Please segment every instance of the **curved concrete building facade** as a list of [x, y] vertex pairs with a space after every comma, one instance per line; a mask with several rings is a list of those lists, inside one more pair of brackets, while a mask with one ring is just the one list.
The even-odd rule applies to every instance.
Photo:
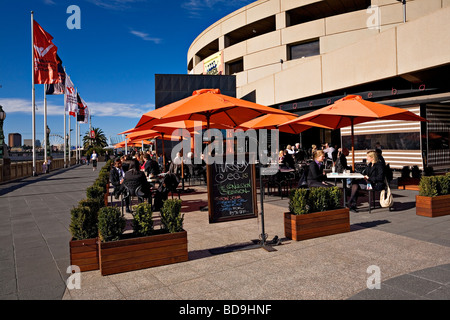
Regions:
[[[359, 94], [365, 99], [408, 109], [428, 119], [429, 123], [419, 123], [399, 121], [376, 121], [356, 126], [356, 160], [365, 158], [366, 149], [374, 149], [376, 141], [381, 143], [385, 159], [394, 168], [417, 165], [421, 169], [428, 165], [436, 169], [450, 168], [449, 136], [450, 132], [450, 12], [450, 0], [410, 0], [405, 2], [394, 0], [258, 0], [224, 17], [202, 32], [193, 42], [188, 51], [187, 60], [188, 74], [235, 74], [237, 97], [296, 113], [300, 115], [330, 104], [348, 94]], [[330, 142], [334, 145], [349, 146], [350, 128], [333, 131], [314, 129], [303, 132], [301, 136], [285, 137], [287, 144], [300, 141], [306, 149], [312, 144]]]

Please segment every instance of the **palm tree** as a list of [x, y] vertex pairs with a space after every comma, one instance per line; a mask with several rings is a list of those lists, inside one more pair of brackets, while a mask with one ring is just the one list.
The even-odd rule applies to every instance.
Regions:
[[88, 149], [91, 144], [94, 147], [99, 147], [104, 148], [108, 145], [106, 136], [100, 128], [92, 128], [92, 129], [95, 133], [95, 137], [93, 138], [90, 137], [90, 133], [91, 132], [87, 131], [83, 138], [83, 147], [84, 149]]

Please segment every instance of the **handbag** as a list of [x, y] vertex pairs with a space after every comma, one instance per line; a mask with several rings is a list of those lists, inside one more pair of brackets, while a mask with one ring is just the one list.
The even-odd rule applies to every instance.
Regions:
[[390, 187], [389, 188], [389, 184], [386, 179], [386, 189], [382, 190], [380, 193], [380, 203], [381, 207], [388, 208], [392, 207], [392, 206], [394, 202]]

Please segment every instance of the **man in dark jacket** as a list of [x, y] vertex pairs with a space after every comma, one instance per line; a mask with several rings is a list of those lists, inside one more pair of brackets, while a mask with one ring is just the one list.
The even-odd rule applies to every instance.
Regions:
[[118, 199], [120, 195], [123, 191], [124, 187], [122, 184], [124, 177], [124, 173], [122, 169], [122, 163], [120, 158], [116, 158], [118, 159], [115, 159], [114, 165], [111, 170], [109, 179], [114, 188], [113, 194], [114, 194], [115, 199]]

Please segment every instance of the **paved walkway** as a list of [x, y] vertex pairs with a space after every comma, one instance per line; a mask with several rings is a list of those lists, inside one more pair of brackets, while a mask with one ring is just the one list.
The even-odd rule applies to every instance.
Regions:
[[[364, 210], [365, 202], [358, 213], [351, 213], [351, 232], [303, 241], [292, 241], [284, 238], [282, 213], [287, 210], [289, 200], [274, 196], [267, 196], [264, 201], [265, 217], [265, 230], [270, 240], [276, 235], [283, 239], [282, 245], [276, 247], [276, 252], [268, 252], [262, 248], [237, 251], [232, 249], [237, 246], [249, 243], [261, 234], [261, 222], [259, 218], [213, 224], [208, 223], [208, 213], [199, 209], [208, 203], [204, 186], [192, 186], [195, 192], [182, 195], [185, 218], [184, 227], [188, 234], [189, 261], [165, 266], [101, 277], [99, 270], [81, 273], [81, 289], [66, 289], [65, 284], [69, 262], [69, 238], [70, 208], [85, 197], [85, 189], [97, 178], [91, 167], [81, 166], [0, 186], [0, 299], [62, 299], [66, 300], [119, 299], [197, 300], [228, 299], [238, 300], [259, 299], [291, 300], [310, 299], [318, 300], [373, 299], [450, 299], [450, 215], [437, 218], [420, 217], [415, 214], [415, 191], [393, 189], [395, 197], [395, 211], [377, 207], [371, 214]], [[368, 273], [368, 268], [378, 268], [382, 282], [379, 289], [367, 289], [367, 282], [372, 273]]]

